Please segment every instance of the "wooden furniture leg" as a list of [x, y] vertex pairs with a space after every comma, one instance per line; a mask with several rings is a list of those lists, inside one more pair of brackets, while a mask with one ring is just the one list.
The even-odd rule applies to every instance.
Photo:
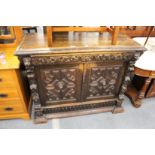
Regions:
[[52, 27], [51, 26], [47, 26], [46, 33], [47, 31], [47, 35], [48, 45], [50, 47], [52, 47], [53, 42], [52, 35]]
[[141, 99], [145, 98], [145, 95], [146, 91], [148, 88], [151, 82], [151, 78], [147, 78], [145, 81], [145, 82], [141, 90], [140, 91], [139, 93], [132, 85], [130, 87], [129, 85], [126, 93], [125, 93], [130, 99], [134, 107], [136, 107], [136, 108], [140, 107], [142, 103], [141, 104]]
[[119, 31], [119, 26], [115, 26], [114, 29], [114, 31], [112, 37], [112, 45], [116, 45]]
[[140, 92], [136, 101], [135, 102], [135, 107], [140, 107], [141, 105], [141, 99], [143, 99], [145, 97], [146, 89], [147, 91], [149, 84], [150, 86], [151, 78], [147, 78], [145, 81], [145, 82]]

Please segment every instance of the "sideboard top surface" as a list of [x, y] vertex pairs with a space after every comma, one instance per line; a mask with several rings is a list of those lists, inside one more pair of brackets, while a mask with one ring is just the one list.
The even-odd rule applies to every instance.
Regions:
[[34, 33], [25, 35], [21, 43], [17, 49], [15, 54], [18, 55], [40, 54], [55, 53], [63, 53], [84, 52], [98, 52], [123, 51], [131, 51], [129, 52], [136, 51], [142, 51], [146, 50], [144, 46], [141, 45], [127, 36], [123, 34], [119, 34], [118, 38], [117, 45], [111, 45], [111, 36], [108, 32], [103, 33], [93, 32], [83, 32], [55, 33], [53, 35], [54, 40], [52, 46], [53, 47], [48, 47], [47, 36], [40, 32], [41, 33]]

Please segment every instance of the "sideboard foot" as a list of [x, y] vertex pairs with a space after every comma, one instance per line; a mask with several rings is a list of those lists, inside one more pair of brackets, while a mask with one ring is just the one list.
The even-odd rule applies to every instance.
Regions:
[[43, 115], [42, 111], [36, 111], [35, 114], [34, 123], [36, 124], [43, 123], [47, 123], [48, 121], [48, 119]]
[[115, 107], [112, 112], [114, 114], [120, 113], [124, 112], [124, 111], [123, 107], [119, 106], [120, 107]]
[[40, 118], [35, 118], [34, 121], [35, 124], [45, 123], [49, 122], [47, 121], [49, 120], [44, 117], [38, 117]]

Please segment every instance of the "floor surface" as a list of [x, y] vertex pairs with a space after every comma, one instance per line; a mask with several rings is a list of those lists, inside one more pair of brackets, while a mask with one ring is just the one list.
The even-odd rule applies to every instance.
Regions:
[[134, 108], [131, 104], [128, 98], [126, 97], [123, 103], [124, 111], [124, 113], [114, 114], [111, 113], [111, 112], [96, 114], [80, 116], [67, 118], [49, 120], [48, 123], [44, 124], [34, 124], [32, 120], [30, 121], [26, 121], [21, 119], [11, 120], [1, 120], [0, 123], [0, 129], [154, 129], [155, 127], [155, 98], [144, 99], [143, 102], [142, 106], [139, 108]]

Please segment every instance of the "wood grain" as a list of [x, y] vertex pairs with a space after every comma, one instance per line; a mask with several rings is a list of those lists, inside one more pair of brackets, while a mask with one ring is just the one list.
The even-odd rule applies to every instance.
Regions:
[[18, 26], [10, 26], [11, 32], [11, 34], [9, 35], [4, 36], [0, 36], [0, 38], [8, 40], [6, 39], [13, 39], [15, 40], [11, 43], [5, 44], [0, 44], [0, 48], [5, 48], [3, 47], [8, 48], [12, 48], [17, 47], [21, 40], [23, 36], [22, 27]]
[[109, 33], [87, 32], [72, 32], [66, 33], [59, 32], [53, 34], [54, 39], [51, 48], [48, 47], [48, 40], [47, 36], [41, 33], [35, 34], [30, 34], [25, 36], [15, 54], [19, 57], [21, 63], [25, 68], [29, 82], [29, 86], [31, 90], [31, 94], [34, 107], [34, 119], [36, 123], [41, 123], [46, 122], [50, 118], [55, 118], [73, 116], [84, 114], [88, 114], [100, 112], [110, 111], [113, 113], [123, 112], [122, 103], [127, 86], [131, 79], [135, 62], [145, 49], [145, 48], [125, 35], [119, 33], [118, 36], [117, 45], [111, 45], [111, 36]]
[[29, 95], [26, 95], [26, 92], [23, 83], [25, 82], [22, 78], [21, 74], [20, 63], [17, 57], [13, 55], [16, 48], [4, 48], [4, 47], [0, 49], [2, 51], [5, 53], [6, 62], [5, 64], [1, 64], [0, 62], [0, 119], [8, 119], [19, 118], [28, 119], [30, 118], [28, 108], [30, 99]]

